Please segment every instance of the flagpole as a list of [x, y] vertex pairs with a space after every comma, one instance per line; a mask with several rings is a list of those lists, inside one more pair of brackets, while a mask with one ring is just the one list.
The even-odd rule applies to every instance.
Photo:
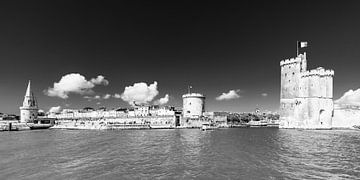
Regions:
[[297, 47], [296, 50], [296, 58], [298, 56], [299, 52], [299, 41], [297, 41], [296, 46]]

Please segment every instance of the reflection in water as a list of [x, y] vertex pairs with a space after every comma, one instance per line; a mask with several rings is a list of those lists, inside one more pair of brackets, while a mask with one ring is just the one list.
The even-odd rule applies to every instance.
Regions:
[[55, 130], [14, 132], [2, 132], [0, 142], [0, 169], [1, 179], [106, 179], [142, 179], [146, 178], [183, 179], [197, 178], [204, 179], [339, 179], [349, 178], [354, 179], [360, 176], [360, 162], [358, 149], [360, 149], [360, 131], [310, 131], [286, 130], [271, 128], [257, 128], [245, 129], [222, 129], [204, 132], [196, 129], [159, 130], [92, 131], [77, 131]]

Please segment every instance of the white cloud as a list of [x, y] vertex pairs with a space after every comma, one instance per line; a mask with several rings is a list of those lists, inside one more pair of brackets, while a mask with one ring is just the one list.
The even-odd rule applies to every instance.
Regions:
[[169, 99], [169, 95], [167, 93], [164, 97], [159, 99], [154, 102], [154, 104], [161, 105], [168, 103]]
[[159, 92], [158, 93], [157, 87], [157, 83], [155, 80], [154, 83], [149, 85], [149, 86], [145, 83], [144, 82], [136, 83], [135, 82], [133, 86], [127, 86], [124, 91], [121, 95], [121, 99], [127, 102], [131, 105], [134, 105], [134, 101], [136, 103], [147, 103], [153, 100], [155, 96], [157, 96]]
[[121, 95], [116, 93], [113, 95], [113, 97], [118, 99], [121, 98]]
[[88, 100], [89, 102], [92, 101], [93, 97], [89, 96], [84, 96], [83, 98]]
[[91, 81], [93, 84], [98, 85], [105, 85], [105, 86], [109, 84], [109, 81], [105, 79], [105, 77], [101, 75], [99, 75], [95, 78], [92, 78]]
[[51, 107], [48, 112], [51, 113], [60, 113], [61, 111], [61, 106], [54, 106], [56, 107]]
[[241, 96], [237, 93], [241, 93], [240, 92], [239, 88], [238, 90], [231, 90], [227, 93], [222, 93], [220, 96], [216, 97], [216, 100], [220, 101], [224, 100], [228, 100], [240, 98]]
[[109, 94], [105, 94], [103, 97], [103, 99], [108, 99], [112, 96]]
[[266, 93], [262, 93], [261, 96], [266, 97], [269, 95]]
[[102, 96], [98, 95], [92, 96], [86, 96], [82, 97], [89, 100], [87, 101], [95, 100], [93, 99], [98, 100], [104, 99], [108, 99], [112, 96], [110, 94], [106, 94]]
[[335, 101], [333, 101], [337, 104], [342, 104], [353, 105], [360, 106], [360, 89], [355, 90], [355, 91], [351, 89], [349, 91], [345, 92], [343, 96]]
[[97, 85], [102, 84], [107, 86], [108, 82], [103, 76], [98, 76], [95, 80], [94, 77], [91, 81], [87, 81], [85, 77], [78, 73], [72, 73], [66, 75], [61, 78], [59, 82], [55, 82], [53, 86], [44, 91], [46, 95], [54, 97], [59, 97], [63, 99], [67, 99], [69, 94], [70, 93], [74, 93], [83, 95], [84, 94], [88, 94], [93, 93], [92, 87], [93, 88]]

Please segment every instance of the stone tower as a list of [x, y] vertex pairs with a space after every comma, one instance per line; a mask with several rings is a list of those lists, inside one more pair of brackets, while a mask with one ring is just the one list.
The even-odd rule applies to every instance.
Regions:
[[307, 70], [307, 64], [306, 53], [300, 54], [295, 58], [288, 59], [280, 62], [281, 70], [280, 114], [280, 128], [292, 128], [315, 129], [330, 129], [332, 126], [332, 120], [334, 108], [333, 105], [333, 80], [334, 70], [326, 70], [321, 67], [311, 70]]
[[197, 93], [187, 93], [189, 94], [185, 94], [182, 96], [183, 100], [183, 116], [187, 118], [198, 118], [203, 115], [203, 114], [205, 110], [205, 96], [201, 94]]
[[31, 90], [31, 82], [29, 81], [26, 92], [24, 98], [23, 104], [20, 108], [20, 122], [25, 122], [23, 123], [31, 122], [35, 119], [37, 118], [38, 112], [38, 107], [36, 99], [32, 91]]

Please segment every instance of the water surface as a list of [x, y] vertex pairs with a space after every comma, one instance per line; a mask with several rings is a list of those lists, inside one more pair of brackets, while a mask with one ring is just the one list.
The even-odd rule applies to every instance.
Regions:
[[322, 179], [356, 179], [360, 177], [360, 131], [345, 130], [313, 131], [287, 130], [272, 128], [240, 128], [238, 129], [224, 129], [203, 132], [197, 129], [153, 130], [92, 131], [58, 130], [48, 130], [9, 132], [0, 132], [0, 179]]

